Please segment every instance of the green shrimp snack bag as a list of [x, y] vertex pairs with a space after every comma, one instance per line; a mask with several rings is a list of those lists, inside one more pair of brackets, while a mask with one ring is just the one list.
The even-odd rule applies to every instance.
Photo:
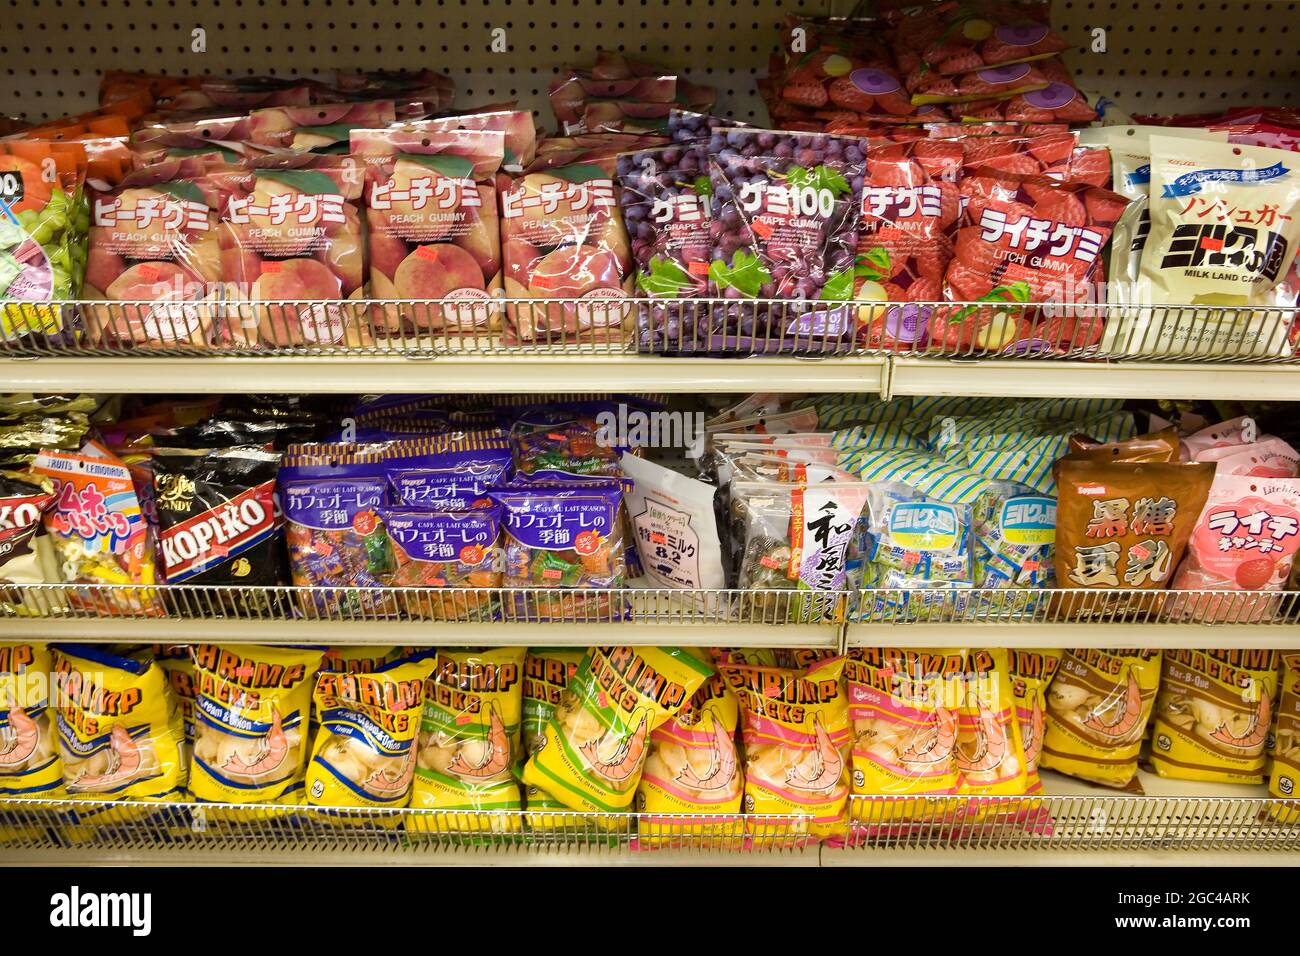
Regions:
[[[481, 651], [440, 649], [431, 675], [427, 680], [411, 806], [418, 809], [477, 811], [482, 810], [518, 810], [521, 805], [519, 786], [512, 772], [519, 756], [525, 647]], [[500, 821], [517, 821], [515, 817], [484, 818], [467, 816], [460, 820], [467, 828], [497, 829]]]
[[633, 802], [648, 752], [649, 735], [686, 706], [695, 692], [712, 673], [712, 669], [683, 649], [672, 647], [617, 647], [593, 647], [584, 657], [546, 728], [540, 745], [523, 770], [524, 783], [541, 788], [573, 810], [597, 812], [622, 812]]
[[[586, 650], [563, 648], [530, 648], [525, 659], [525, 671], [522, 700], [523, 726], [523, 746], [526, 757], [530, 757], [539, 750], [545, 739], [546, 727], [560, 702], [566, 688], [586, 654]], [[530, 811], [558, 810], [566, 811], [568, 806], [532, 784], [525, 786], [526, 807]], [[545, 826], [548, 821], [559, 822], [552, 818], [530, 815], [530, 824], [535, 829]]]
[[307, 730], [312, 692], [324, 650], [309, 648], [203, 644], [193, 647], [195, 690], [195, 736], [190, 778], [191, 791], [197, 800], [230, 803], [254, 803], [278, 801], [301, 789], [308, 748]]
[[37, 798], [54, 795], [63, 782], [55, 723], [55, 713], [50, 704], [51, 655], [45, 645], [32, 643], [0, 644], [0, 796]]
[[58, 644], [52, 648], [59, 745], [65, 789], [70, 796], [98, 799], [174, 799], [185, 777], [181, 758], [183, 731], [181, 717], [162, 668], [152, 661], [121, 657], [96, 647]]

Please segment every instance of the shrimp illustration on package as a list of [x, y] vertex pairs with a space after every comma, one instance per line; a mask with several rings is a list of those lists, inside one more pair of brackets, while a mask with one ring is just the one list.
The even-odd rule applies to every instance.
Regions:
[[42, 644], [30, 643], [0, 644], [0, 794], [15, 797], [38, 797], [52, 795], [63, 783], [53, 711], [50, 705], [49, 676], [52, 672], [50, 651]]

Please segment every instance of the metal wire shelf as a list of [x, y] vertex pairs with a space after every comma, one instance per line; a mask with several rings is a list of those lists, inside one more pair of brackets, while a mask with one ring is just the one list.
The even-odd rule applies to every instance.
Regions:
[[264, 301], [212, 298], [193, 301], [71, 301], [52, 304], [0, 301], [0, 355], [12, 357], [115, 358], [243, 357], [394, 357], [580, 355], [719, 355], [892, 356], [913, 358], [1119, 360], [1299, 365], [1300, 307], [947, 302], [885, 303], [841, 300], [585, 298], [275, 300]]

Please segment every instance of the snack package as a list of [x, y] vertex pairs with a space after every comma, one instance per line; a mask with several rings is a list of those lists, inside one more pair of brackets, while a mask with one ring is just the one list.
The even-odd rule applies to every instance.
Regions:
[[712, 669], [683, 649], [668, 647], [597, 647], [589, 650], [571, 680], [544, 731], [543, 737], [522, 771], [524, 783], [539, 788], [573, 810], [612, 813], [623, 811], [633, 802], [648, 752], [648, 736], [687, 705], [694, 693], [712, 673]]
[[426, 305], [385, 306], [375, 311], [376, 322], [393, 333], [412, 326], [418, 331], [485, 332], [500, 330], [500, 311], [490, 300], [501, 295], [501, 250], [498, 223], [496, 177], [504, 158], [504, 134], [496, 131], [432, 131], [420, 123], [381, 130], [355, 130], [351, 137], [352, 151], [366, 162], [366, 223], [372, 296], [381, 299], [449, 299], [465, 305], [430, 307]]
[[[960, 142], [948, 140], [923, 140], [907, 143], [874, 145], [867, 152], [867, 174], [862, 191], [853, 298], [878, 303], [938, 302], [942, 297], [943, 277], [953, 254], [953, 240], [961, 206], [957, 182], [961, 172], [962, 152]], [[924, 346], [933, 309], [903, 304], [858, 306], [858, 319], [869, 347], [911, 348]]]
[[904, 80], [914, 105], [980, 103], [995, 102], [1044, 89], [1053, 83], [1071, 86], [1069, 75], [1056, 59], [1033, 63], [1025, 62], [995, 66], [946, 76], [921, 66], [907, 74]]
[[640, 341], [643, 346], [681, 350], [700, 346], [692, 340], [695, 315], [704, 307], [661, 300], [698, 298], [706, 295], [709, 264], [711, 217], [711, 187], [707, 154], [702, 145], [674, 146], [619, 154], [617, 162], [621, 209], [631, 244], [632, 257], [636, 266], [635, 291], [656, 301], [641, 315]]
[[1064, 651], [1060, 649], [1013, 649], [1007, 650], [1012, 695], [1018, 720], [1027, 776], [1026, 793], [1034, 793], [1043, 789], [1038, 774], [1038, 761], [1044, 739], [1047, 708], [1047, 691], [1060, 663]]
[[[917, 650], [877, 647], [852, 649], [844, 664], [844, 675], [853, 730], [853, 794], [870, 798], [931, 796], [956, 793], [958, 774], [955, 756], [959, 709], [963, 702], [961, 673], [965, 653], [957, 648]], [[922, 811], [922, 805], [909, 800], [854, 800], [854, 821], [889, 824]]]
[[283, 519], [279, 514], [274, 492], [280, 454], [248, 447], [213, 450], [161, 449], [153, 456], [153, 484], [164, 578], [170, 584], [245, 585], [275, 585], [287, 581], [283, 559]]
[[347, 153], [351, 132], [355, 129], [372, 129], [393, 124], [397, 120], [393, 101], [375, 100], [355, 103], [328, 103], [296, 107], [281, 106], [256, 110], [250, 113], [248, 122], [249, 140], [259, 145], [308, 152]]
[[292, 802], [302, 788], [309, 745], [307, 730], [314, 683], [324, 649], [202, 644], [193, 648], [196, 689], [194, 750], [189, 785], [196, 800], [229, 803]]
[[[384, 524], [395, 564], [389, 581], [393, 587], [446, 588], [498, 588], [502, 586], [504, 559], [500, 538], [502, 508], [498, 504], [462, 512], [401, 509], [390, 508], [384, 512]], [[453, 592], [449, 594], [403, 594], [398, 599], [405, 611], [418, 618], [441, 620], [481, 620], [490, 616], [493, 600], [489, 595]]]
[[1136, 774], [1138, 757], [1160, 680], [1162, 651], [1149, 649], [1116, 650], [1078, 649], [1065, 651], [1047, 693], [1046, 726], [1037, 765], [1117, 789], [1127, 786]]
[[85, 310], [87, 332], [95, 344], [118, 348], [134, 344], [160, 348], [185, 346], [203, 348], [217, 340], [219, 311], [213, 295], [223, 276], [218, 214], [222, 179], [231, 177], [198, 156], [163, 161], [127, 174], [115, 188], [90, 191], [92, 213], [84, 294], [88, 299], [157, 301], [175, 304], [150, 307], [91, 307]]
[[722, 560], [722, 551], [714, 509], [714, 487], [625, 452], [621, 460], [621, 469], [633, 482], [632, 490], [625, 495], [625, 502], [642, 567], [655, 586], [665, 588], [720, 589], [726, 586]]
[[1201, 461], [1203, 453], [1211, 450], [1229, 448], [1256, 443], [1260, 437], [1257, 424], [1253, 418], [1243, 415], [1217, 424], [1207, 425], [1181, 439], [1182, 461]]
[[[954, 256], [944, 276], [945, 299], [961, 303], [1008, 302], [1019, 306], [1008, 309], [976, 305], [944, 310], [931, 321], [930, 344], [948, 350], [1014, 351], [1034, 353], [1077, 350], [1096, 345], [1103, 333], [1102, 315], [1086, 306], [1098, 300], [1095, 284], [1104, 276], [1103, 250], [1128, 201], [1121, 195], [1079, 182], [1061, 182], [1046, 176], [1018, 174], [986, 166], [963, 178], [959, 188], [966, 200], [956, 239]], [[1047, 309], [1024, 308], [1026, 303], [1050, 303]]]
[[848, 111], [861, 122], [872, 120], [884, 123], [908, 122], [917, 116], [919, 104], [913, 103], [889, 54], [870, 32], [871, 21], [790, 15], [785, 18], [785, 63], [772, 73], [777, 94], [787, 103], [817, 111]]
[[511, 426], [510, 435], [517, 481], [528, 479], [559, 481], [596, 477], [615, 478], [620, 476], [620, 458], [626, 447], [619, 444], [621, 436], [608, 434], [612, 429], [603, 428], [601, 422], [607, 409], [600, 407], [601, 403], [533, 408], [516, 416]]
[[1140, 277], [1133, 296], [1139, 305], [1171, 303], [1208, 307], [1235, 307], [1225, 311], [1179, 310], [1171, 317], [1165, 312], [1151, 313], [1134, 332], [1146, 351], [1156, 346], [1162, 354], [1187, 355], [1281, 356], [1289, 353], [1289, 321], [1268, 309], [1295, 305], [1297, 295], [1283, 285], [1300, 245], [1300, 174], [1295, 153], [1267, 148], [1151, 136], [1150, 233], [1141, 256]]
[[966, 650], [961, 672], [962, 700], [957, 716], [957, 738], [953, 758], [958, 772], [957, 793], [981, 796], [1026, 794], [1030, 785], [1009, 664], [1009, 652], [1004, 648]]
[[454, 99], [455, 81], [448, 76], [430, 69], [412, 71], [402, 70], [337, 71], [334, 78], [333, 89], [350, 97], [392, 99], [399, 104], [399, 116], [441, 113], [451, 108]]
[[[617, 589], [623, 587], [626, 567], [622, 525], [619, 519], [622, 490], [619, 482], [609, 481], [559, 487], [541, 486], [528, 489], [492, 491], [490, 498], [502, 507], [502, 541], [505, 554], [504, 587], [539, 589]], [[552, 598], [523, 594], [516, 596], [517, 611], [553, 620], [608, 612], [608, 600], [580, 594], [567, 597], [558, 593]]]
[[368, 673], [321, 671], [316, 680], [313, 700], [319, 723], [306, 773], [307, 800], [311, 805], [327, 807], [404, 807], [410, 799], [426, 679], [433, 666], [432, 653], [383, 664]]
[[[1272, 747], [1268, 750], [1272, 765], [1269, 774], [1269, 797], [1294, 798], [1300, 776], [1300, 654], [1284, 652], [1280, 655], [1283, 663], [1279, 673], [1280, 682]], [[1284, 821], [1291, 823], [1300, 820], [1300, 808], [1288, 803], [1277, 812]]]
[[[521, 173], [534, 162], [537, 152], [537, 132], [532, 112], [525, 110], [492, 110], [445, 116], [420, 121], [420, 128], [439, 133], [460, 130], [480, 131], [485, 130], [502, 132], [504, 136], [504, 149], [501, 167], [504, 173], [513, 174]], [[499, 184], [498, 193], [503, 188]]]
[[[565, 690], [587, 653], [583, 650], [566, 648], [530, 648], [525, 659], [522, 699], [522, 740], [525, 758], [530, 758], [540, 750], [546, 738], [546, 727], [560, 703]], [[547, 810], [567, 812], [569, 807], [535, 785], [525, 784], [525, 798], [531, 829], [547, 828], [562, 821], [536, 813]]]
[[1260, 649], [1201, 650], [1170, 649], [1164, 651], [1160, 687], [1154, 711], [1150, 762], [1160, 776], [1181, 779], [1250, 784], [1262, 784], [1266, 742], [1278, 693], [1279, 651]]
[[181, 716], [183, 737], [179, 750], [183, 784], [188, 793], [188, 776], [192, 761], [195, 732], [195, 709], [196, 693], [193, 655], [188, 645], [153, 645], [147, 650], [166, 674], [171, 691]]
[[[360, 298], [363, 293], [365, 246], [360, 214], [364, 174], [352, 157], [280, 152], [249, 161], [249, 167], [226, 198], [221, 213], [221, 250], [224, 280], [252, 304], [239, 309], [239, 324], [228, 323], [225, 334], [239, 344], [276, 347], [345, 345], [360, 346], [372, 344], [370, 328], [336, 305], [300, 305], [306, 302]], [[258, 305], [268, 300], [291, 304]]]
[[59, 567], [43, 517], [55, 502], [54, 483], [47, 478], [26, 472], [0, 470], [0, 511], [5, 517], [0, 523], [0, 607], [7, 607], [6, 601], [22, 602], [25, 598], [15, 591], [7, 593], [3, 585], [28, 585], [60, 582]]
[[[1159, 589], [1168, 588], [1204, 505], [1214, 476], [1213, 464], [1140, 463], [1064, 459], [1057, 465], [1058, 504], [1055, 560], [1057, 584], [1061, 588], [1106, 589]], [[1060, 600], [1064, 612], [1114, 610], [1116, 603], [1080, 595]]]
[[101, 799], [135, 798], [152, 800], [175, 799], [186, 774], [179, 758], [184, 738], [180, 714], [163, 670], [153, 662], [121, 657], [98, 648], [80, 645], [53, 645], [53, 694], [65, 791], [69, 796]]
[[1030, 124], [1073, 124], [1090, 123], [1098, 118], [1098, 110], [1085, 95], [1070, 82], [1049, 75], [1047, 85], [1039, 89], [1024, 91], [1002, 99], [985, 99], [964, 102], [952, 109], [966, 121], [989, 122], [1006, 121]]
[[[597, 151], [579, 150], [561, 157], [540, 157], [500, 195], [502, 252], [505, 293], [510, 300], [544, 300], [540, 303], [514, 302], [506, 307], [512, 341], [526, 342], [588, 343], [626, 340], [633, 330], [626, 320], [632, 312], [624, 300], [634, 292], [628, 239], [618, 207], [614, 157]], [[545, 299], [582, 299], [582, 303], [546, 304]]]
[[[381, 515], [387, 499], [387, 480], [383, 472], [384, 445], [290, 445], [279, 472], [280, 496], [287, 526], [286, 536], [292, 581], [299, 587], [380, 587], [388, 585], [395, 563]], [[364, 593], [313, 597], [318, 612], [349, 610], [393, 612], [392, 600]]]
[[889, 38], [901, 62], [924, 64], [935, 72], [943, 74], [1040, 59], [1058, 54], [1069, 49], [1069, 43], [1050, 28], [1050, 10], [1047, 2], [1006, 3], [981, 1], [975, 2], [928, 4], [907, 8], [885, 10]]
[[1257, 442], [1223, 448], [1208, 449], [1197, 454], [1197, 460], [1216, 464], [1216, 476], [1240, 475], [1261, 478], [1287, 479], [1297, 477], [1297, 471], [1300, 466], [1300, 453], [1283, 440], [1274, 436], [1266, 436]]
[[638, 830], [641, 841], [657, 846], [676, 843], [684, 836], [737, 836], [745, 830], [740, 814], [743, 792], [743, 781], [735, 735], [739, 718], [739, 704], [721, 674], [714, 674], [701, 685], [684, 709], [652, 732], [636, 802], [638, 812], [655, 815], [688, 814], [729, 815], [723, 820], [704, 823], [670, 817], [664, 820], [639, 820]]
[[689, 110], [673, 109], [669, 112], [666, 132], [674, 143], [680, 145], [708, 141], [714, 128], [747, 128], [751, 125], [729, 117], [721, 117]]
[[744, 749], [744, 809], [747, 814], [778, 814], [784, 819], [758, 824], [765, 833], [773, 830], [818, 840], [844, 834], [850, 783], [850, 753], [852, 738], [848, 702], [841, 679], [845, 658], [831, 656], [799, 669], [724, 664], [717, 668], [740, 703]]
[[233, 108], [245, 111], [259, 107], [280, 106], [306, 107], [310, 101], [312, 88], [308, 81], [291, 78], [264, 76], [240, 77], [200, 77], [192, 88], [183, 86], [158, 106], [178, 112], [220, 108]]
[[233, 163], [263, 153], [249, 143], [250, 130], [247, 112], [210, 107], [198, 111], [161, 113], [142, 118], [130, 135], [130, 148], [137, 158], [137, 166], [148, 166], [166, 159], [195, 157]]
[[805, 348], [824, 351], [839, 346], [851, 330], [852, 311], [846, 306], [817, 307], [815, 301], [842, 302], [853, 298], [855, 249], [865, 167], [861, 157], [861, 141], [852, 138], [755, 130], [715, 130], [708, 146], [713, 228], [707, 291], [710, 297], [741, 300], [758, 298], [792, 300], [779, 306], [735, 304], [717, 308], [707, 340], [712, 349], [766, 352]]
[[[62, 581], [77, 584], [120, 584], [151, 585], [156, 583], [155, 545], [127, 466], [92, 443], [84, 446], [80, 453], [41, 451], [32, 465], [33, 473], [47, 476], [54, 481], [57, 498], [43, 519], [61, 565]], [[104, 613], [113, 613], [114, 602], [106, 607], [93, 594], [74, 592], [68, 596], [73, 607], [97, 607]], [[159, 609], [148, 598], [131, 596], [124, 598], [134, 612], [154, 613]]]
[[[521, 808], [520, 787], [512, 773], [519, 756], [525, 647], [475, 651], [439, 649], [432, 674], [426, 682], [424, 711], [420, 727], [419, 750], [411, 802], [412, 808], [450, 810], [517, 810]], [[465, 828], [498, 830], [518, 827], [518, 818], [503, 814], [499, 817], [463, 817]]]
[[390, 498], [395, 505], [414, 509], [440, 511], [463, 511], [487, 505], [489, 489], [509, 483], [513, 462], [510, 442], [506, 433], [496, 430], [486, 430], [443, 434], [393, 443], [386, 454], [384, 465], [390, 484]]
[[0, 796], [35, 799], [56, 796], [64, 781], [56, 732], [56, 711], [51, 708], [50, 676], [54, 673], [51, 663], [51, 654], [45, 645], [33, 643], [1, 643], [0, 648]]

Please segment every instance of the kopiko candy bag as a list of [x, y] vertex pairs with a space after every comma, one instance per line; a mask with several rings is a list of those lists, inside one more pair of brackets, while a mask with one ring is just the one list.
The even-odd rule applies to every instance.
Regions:
[[[1151, 136], [1150, 233], [1142, 253], [1139, 283], [1135, 295], [1139, 304], [1175, 303], [1208, 306], [1276, 308], [1295, 305], [1295, 292], [1282, 287], [1300, 246], [1300, 167], [1295, 153], [1267, 148]], [[1168, 352], [1181, 355], [1286, 355], [1290, 322], [1282, 315], [1246, 310], [1206, 313], [1193, 310], [1176, 310], [1172, 319], [1162, 313], [1157, 326], [1143, 337], [1144, 350], [1154, 336]]]
[[1039, 767], [1049, 769], [1115, 788], [1127, 786], [1136, 774], [1138, 757], [1160, 680], [1162, 651], [1147, 649], [1118, 650], [1078, 649], [1066, 650], [1047, 692], [1047, 712], [1043, 743], [1038, 762]]
[[[290, 445], [279, 473], [281, 503], [287, 524], [286, 536], [293, 584], [300, 587], [350, 588], [376, 588], [388, 585], [395, 564], [381, 514], [387, 502], [387, 480], [383, 471], [383, 445]], [[390, 614], [396, 609], [392, 600], [363, 591], [359, 593], [331, 593], [313, 596], [315, 613], [370, 611]]]
[[[1204, 506], [1191, 533], [1185, 560], [1179, 567], [1171, 587], [1177, 590], [1280, 591], [1286, 587], [1296, 550], [1300, 545], [1300, 478], [1264, 478], [1216, 473]], [[1200, 621], [1253, 621], [1268, 618], [1280, 609], [1280, 600], [1264, 597], [1192, 595], [1175, 598], [1168, 609], [1171, 614]]]
[[854, 276], [854, 299], [882, 304], [858, 306], [858, 319], [869, 347], [910, 348], [924, 346], [933, 309], [918, 305], [886, 304], [941, 301], [943, 277], [953, 254], [953, 242], [962, 202], [956, 183], [962, 168], [962, 147], [952, 140], [919, 140], [911, 143], [874, 145], [867, 153], [867, 176], [863, 184]]
[[128, 798], [174, 799], [186, 773], [179, 757], [184, 738], [180, 713], [162, 668], [151, 661], [139, 661], [90, 646], [53, 645], [53, 699], [56, 715], [64, 787], [69, 796], [105, 800]]
[[[711, 191], [707, 155], [702, 146], [675, 146], [621, 154], [617, 159], [621, 206], [637, 271], [635, 281], [637, 292], [654, 300], [693, 298], [706, 295], [710, 253]], [[694, 321], [701, 307], [655, 301], [641, 318], [650, 320], [640, 328], [640, 342], [678, 350], [691, 348]]]
[[724, 664], [717, 669], [739, 701], [744, 749], [744, 809], [747, 814], [779, 815], [779, 819], [750, 822], [756, 832], [806, 835], [814, 839], [843, 835], [850, 788], [850, 751], [852, 739], [848, 702], [841, 679], [845, 658], [831, 656], [798, 669]]
[[[56, 499], [53, 482], [47, 477], [16, 471], [0, 471], [0, 584], [28, 585], [59, 582], [58, 564], [43, 524], [43, 515], [53, 506]], [[14, 601], [23, 600], [16, 591], [8, 595], [0, 587], [0, 608], [11, 596]]]
[[4, 741], [0, 756], [0, 794], [10, 797], [37, 799], [53, 795], [63, 782], [56, 731], [55, 711], [51, 707], [51, 654], [45, 645], [33, 643], [0, 643], [0, 740]]
[[[1102, 252], [1128, 201], [1121, 195], [1083, 183], [1057, 181], [1045, 176], [1011, 174], [986, 166], [963, 178], [960, 188], [967, 201], [956, 238], [955, 255], [945, 274], [945, 298], [959, 303], [1013, 303], [1011, 308], [971, 305], [943, 310], [931, 320], [931, 345], [946, 350], [1031, 351], [1075, 350], [1094, 345], [1102, 338], [1103, 319], [1088, 304], [1098, 301], [1095, 284], [1105, 275]], [[1050, 303], [1053, 307], [1040, 310], [1026, 307], [1030, 303]]]
[[543, 737], [522, 771], [525, 783], [539, 788], [573, 810], [614, 813], [627, 809], [632, 802], [649, 752], [649, 735], [686, 707], [694, 693], [714, 671], [686, 650], [673, 647], [596, 647], [589, 650], [567, 686], [543, 732]]
[[247, 447], [215, 450], [160, 449], [153, 459], [153, 482], [164, 576], [168, 584], [243, 585], [273, 585], [285, 583], [281, 518], [274, 494], [280, 454]]
[[[155, 543], [142, 510], [128, 466], [92, 444], [78, 453], [42, 451], [33, 462], [32, 472], [52, 478], [57, 493], [53, 508], [45, 514], [45, 524], [60, 562], [63, 581], [75, 584], [151, 585], [156, 584]], [[97, 608], [108, 615], [119, 601], [124, 600], [131, 613], [160, 613], [160, 609], [146, 597], [126, 596], [107, 604], [90, 592], [75, 592], [68, 596], [74, 607]]]
[[391, 443], [383, 464], [390, 483], [390, 498], [394, 505], [414, 509], [436, 511], [464, 511], [488, 505], [488, 490], [508, 483], [513, 461], [509, 437], [501, 430], [485, 430], [434, 435]]
[[[395, 587], [449, 588], [499, 588], [502, 583], [504, 558], [500, 543], [501, 508], [497, 504], [462, 512], [387, 509], [384, 520], [395, 564], [390, 583]], [[414, 616], [442, 620], [481, 620], [490, 608], [490, 595], [457, 592], [443, 595], [407, 594], [399, 598], [406, 611]]]
[[323, 655], [323, 649], [204, 644], [193, 647], [196, 689], [196, 730], [189, 786], [196, 800], [230, 803], [292, 802], [295, 791], [301, 790], [309, 744], [307, 733], [312, 692]]
[[[521, 755], [520, 738], [525, 647], [484, 650], [438, 650], [433, 671], [427, 680], [411, 806], [415, 808], [460, 811], [513, 811], [521, 808], [520, 786], [513, 772]], [[461, 816], [467, 828], [491, 830], [518, 829], [519, 817], [504, 813], [499, 816]]]
[[563, 342], [621, 341], [632, 332], [625, 321], [631, 312], [624, 299], [633, 292], [630, 250], [618, 204], [614, 155], [579, 150], [553, 157], [540, 157], [501, 194], [501, 235], [505, 293], [510, 300], [549, 299], [582, 300], [551, 305], [512, 301], [507, 310], [512, 338], [525, 342], [557, 340]]
[[500, 330], [500, 311], [489, 300], [501, 291], [501, 254], [497, 212], [497, 175], [504, 157], [504, 134], [493, 130], [434, 132], [421, 123], [381, 130], [357, 130], [352, 133], [352, 151], [366, 162], [367, 247], [369, 251], [371, 294], [378, 299], [449, 300], [452, 304], [430, 306], [413, 303], [376, 308], [376, 322], [391, 332], [410, 327], [423, 331], [480, 332]]
[[[365, 345], [371, 341], [369, 328], [339, 306], [337, 300], [362, 296], [364, 243], [359, 212], [364, 177], [358, 163], [350, 157], [281, 153], [254, 160], [225, 200], [221, 215], [221, 249], [224, 279], [253, 304], [239, 307], [239, 328], [230, 323], [226, 334], [238, 343], [271, 347]], [[268, 300], [290, 303], [258, 305]]]
[[318, 104], [304, 107], [278, 107], [256, 110], [250, 114], [248, 124], [250, 141], [259, 145], [304, 151], [330, 153], [347, 153], [351, 131], [359, 128], [370, 129], [391, 125], [396, 119], [393, 101]]
[[816, 301], [842, 302], [853, 298], [855, 250], [864, 171], [860, 141], [852, 138], [752, 130], [715, 130], [708, 147], [712, 192], [712, 242], [708, 295], [738, 300], [758, 298], [796, 300], [782, 305], [719, 306], [711, 324], [710, 348], [746, 351], [771, 351], [798, 347], [831, 348], [851, 330], [849, 307], [816, 307]]
[[1279, 651], [1263, 649], [1235, 649], [1213, 650], [1168, 649], [1164, 651], [1160, 688], [1153, 715], [1154, 722], [1150, 761], [1161, 777], [1229, 783], [1262, 784], [1266, 744], [1278, 691]]
[[1038, 792], [1042, 787], [1038, 772], [1038, 761], [1044, 738], [1047, 707], [1046, 695], [1050, 684], [1058, 668], [1064, 651], [1059, 649], [1013, 649], [1007, 650], [1011, 686], [1024, 754], [1028, 783], [1026, 793]]
[[432, 652], [417, 657], [384, 663], [369, 673], [321, 672], [316, 679], [313, 700], [319, 720], [305, 779], [308, 803], [317, 807], [404, 807], [410, 799], [426, 680], [433, 666]]

